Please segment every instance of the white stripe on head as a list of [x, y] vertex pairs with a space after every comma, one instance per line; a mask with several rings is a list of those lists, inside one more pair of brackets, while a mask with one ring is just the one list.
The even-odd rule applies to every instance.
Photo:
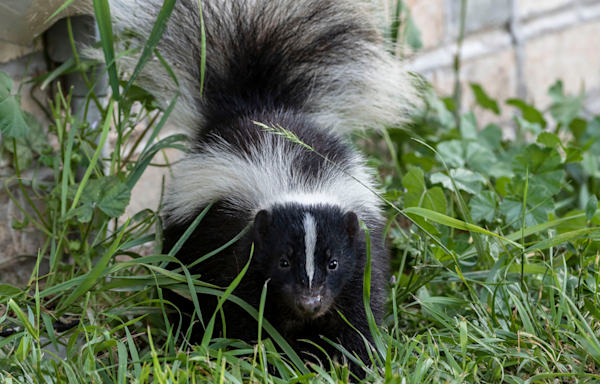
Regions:
[[313, 216], [307, 213], [306, 212], [303, 222], [305, 234], [305, 253], [306, 261], [305, 266], [307, 275], [309, 282], [309, 288], [311, 287], [314, 276], [315, 270], [314, 259], [314, 255], [317, 239], [317, 233], [316, 222]]

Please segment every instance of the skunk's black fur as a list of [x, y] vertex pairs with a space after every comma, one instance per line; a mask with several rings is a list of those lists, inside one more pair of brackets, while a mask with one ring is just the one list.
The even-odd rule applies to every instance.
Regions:
[[[267, 223], [266, 233], [262, 233], [255, 225], [249, 233], [229, 248], [190, 270], [201, 275], [201, 280], [222, 287], [228, 287], [249, 260], [251, 244], [255, 245], [252, 263], [246, 275], [234, 293], [257, 309], [263, 286], [268, 279], [265, 316], [300, 354], [304, 358], [310, 359], [312, 355], [323, 358], [317, 348], [296, 340], [307, 339], [312, 340], [326, 350], [331, 357], [338, 356], [337, 350], [322, 340], [321, 335], [339, 343], [352, 352], [356, 352], [365, 363], [369, 362], [363, 339], [339, 316], [338, 311], [371, 342], [372, 342], [363, 304], [363, 276], [366, 258], [365, 233], [358, 228], [358, 222], [344, 223], [346, 209], [330, 204], [305, 204], [290, 202], [283, 204], [274, 204], [269, 209], [272, 223]], [[249, 225], [256, 212], [232, 207], [226, 198], [213, 205], [196, 230], [178, 253], [178, 258], [185, 264], [189, 264], [206, 254], [226, 244]], [[262, 117], [292, 129], [298, 138], [335, 163], [343, 170], [352, 167], [356, 153], [347, 143], [316, 128], [300, 116], [265, 113]], [[307, 285], [303, 215], [308, 212], [313, 216], [318, 226], [318, 239], [314, 255], [316, 264], [324, 287], [322, 294], [331, 300], [328, 310], [316, 318], [304, 317], [295, 308], [294, 298], [308, 292]], [[202, 149], [215, 141], [226, 142], [230, 148], [241, 156], [252, 156], [253, 143], [267, 143], [275, 141], [288, 147], [291, 155], [299, 145], [259, 129], [251, 120], [240, 119], [221, 128], [218, 135], [209, 135], [197, 144], [195, 151], [202, 153]], [[377, 321], [382, 319], [388, 270], [388, 258], [382, 236], [383, 221], [377, 212], [364, 213], [360, 217], [371, 230], [372, 271], [371, 308]], [[252, 342], [257, 339], [257, 325], [251, 316], [235, 304], [228, 302], [225, 306], [226, 336]], [[288, 170], [298, 173], [289, 177], [318, 180], [327, 160], [304, 148]], [[167, 217], [168, 226], [165, 232], [164, 254], [169, 251], [205, 206], [198, 206], [184, 221], [175, 221]], [[214, 312], [217, 301], [213, 296], [199, 295], [199, 300], [206, 323]], [[328, 257], [334, 257], [340, 265], [334, 273], [327, 273]], [[291, 271], [285, 273], [279, 269], [279, 261], [284, 255], [291, 264]], [[202, 338], [202, 326], [197, 323], [194, 332], [194, 342]], [[177, 297], [169, 296], [170, 300], [186, 303], [181, 308], [191, 311], [193, 306]], [[215, 335], [222, 334], [220, 316], [216, 323]]]
[[[234, 293], [257, 309], [264, 284], [268, 284], [265, 317], [304, 358], [323, 357], [318, 349], [298, 339], [312, 340], [333, 357], [339, 353], [320, 336], [333, 340], [368, 363], [368, 353], [360, 336], [341, 318], [340, 313], [371, 342], [363, 300], [363, 277], [366, 260], [365, 232], [359, 227], [359, 219], [370, 229], [372, 257], [371, 308], [377, 321], [382, 319], [388, 270], [388, 255], [382, 234], [384, 223], [373, 179], [360, 154], [342, 136], [354, 129], [399, 123], [408, 107], [406, 102], [411, 92], [401, 65], [388, 55], [366, 4], [356, 0], [207, 0], [202, 2], [206, 36], [206, 79], [202, 97], [200, 93], [201, 31], [196, 0], [179, 0], [158, 49], [173, 66], [179, 79], [182, 100], [175, 112], [176, 121], [192, 131], [190, 153], [178, 164], [166, 201], [164, 254], [170, 250], [200, 212], [212, 201], [216, 202], [176, 256], [186, 265], [227, 243], [248, 226], [252, 227], [238, 242], [191, 269], [202, 280], [220, 287], [228, 287], [249, 260], [251, 247], [255, 246], [249, 270]], [[119, 25], [141, 40], [145, 39], [162, 4], [160, 0], [110, 0]], [[228, 302], [224, 307], [226, 330], [217, 318], [215, 334], [254, 342], [257, 337], [257, 322], [238, 305]], [[174, 93], [174, 86], [155, 61], [138, 80], [158, 98], [166, 100]], [[217, 300], [213, 295], [198, 295], [205, 323], [212, 316]], [[188, 315], [194, 310], [190, 301], [174, 294], [169, 297]], [[255, 122], [285, 129], [280, 136], [267, 131]], [[202, 326], [196, 323], [192, 337], [198, 341], [203, 335]], [[132, 68], [135, 60], [124, 58], [121, 68]]]

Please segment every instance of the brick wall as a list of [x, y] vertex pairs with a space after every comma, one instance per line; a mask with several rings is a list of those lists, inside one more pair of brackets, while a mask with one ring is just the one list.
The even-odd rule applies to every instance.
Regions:
[[[0, 283], [22, 284], [26, 283], [35, 264], [39, 246], [43, 245], [42, 238], [36, 235], [36, 231], [33, 227], [22, 230], [14, 230], [12, 224], [14, 219], [23, 220], [24, 216], [9, 196], [4, 187], [5, 178], [14, 177], [14, 173], [10, 165], [6, 152], [0, 161]], [[18, 45], [6, 42], [0, 41], [0, 71], [6, 72], [13, 78], [15, 83], [13, 92], [17, 91], [22, 81], [27, 81], [47, 71], [46, 63], [39, 42], [23, 45]], [[37, 90], [32, 94], [32, 85], [24, 83], [21, 89], [21, 102], [23, 109], [35, 115], [45, 127], [50, 123], [35, 99], [45, 104], [48, 98], [45, 93]], [[22, 207], [26, 207], [27, 203], [16, 184], [12, 182], [10, 191]], [[29, 179], [33, 176], [27, 173], [21, 176]], [[35, 200], [35, 194], [31, 194]], [[42, 268], [46, 267], [42, 263]]]
[[[600, 113], [600, 0], [468, 0], [466, 30], [462, 53], [463, 58], [460, 76], [463, 87], [463, 110], [473, 104], [474, 98], [468, 87], [469, 82], [481, 83], [489, 95], [502, 101], [512, 97], [524, 98], [542, 107], [547, 106], [550, 100], [546, 90], [558, 79], [562, 79], [567, 92], [578, 93], [583, 85], [588, 95], [588, 108], [595, 113]], [[441, 95], [452, 94], [454, 82], [453, 60], [457, 50], [456, 41], [459, 32], [461, 0], [405, 0], [411, 9], [414, 20], [422, 34], [423, 50], [408, 55], [408, 66], [411, 70], [421, 74], [433, 84]], [[493, 121], [500, 122], [509, 129], [510, 117], [513, 111], [505, 107], [500, 118], [486, 112], [478, 112], [482, 124]]]

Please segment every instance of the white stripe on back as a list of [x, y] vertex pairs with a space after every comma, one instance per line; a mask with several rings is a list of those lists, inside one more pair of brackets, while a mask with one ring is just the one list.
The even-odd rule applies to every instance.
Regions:
[[307, 213], [306, 212], [303, 222], [305, 234], [305, 253], [306, 261], [305, 266], [307, 275], [309, 282], [309, 288], [311, 287], [314, 276], [315, 271], [314, 258], [314, 254], [316, 246], [317, 238], [317, 233], [316, 222], [313, 216]]

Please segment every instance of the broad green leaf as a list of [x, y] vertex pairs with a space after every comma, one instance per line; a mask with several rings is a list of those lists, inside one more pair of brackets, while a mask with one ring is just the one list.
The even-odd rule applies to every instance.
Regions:
[[567, 126], [580, 115], [580, 113], [583, 108], [584, 96], [569, 96], [564, 94], [563, 85], [562, 81], [558, 80], [549, 90], [549, 94], [554, 101], [550, 108], [550, 112], [553, 118], [559, 123]]
[[49, 144], [48, 139], [44, 130], [42, 126], [35, 116], [28, 112], [24, 112], [25, 121], [29, 128], [30, 128], [29, 133], [25, 136], [25, 140], [29, 148], [33, 151], [39, 155], [42, 155]]
[[584, 131], [581, 135], [581, 142], [584, 143], [591, 153], [597, 156], [600, 155], [600, 116], [594, 119], [594, 120], [587, 122], [586, 127]]
[[[461, 168], [459, 169], [451, 169], [450, 174], [454, 180], [457, 188], [471, 194], [475, 194], [479, 193], [486, 182], [486, 179], [480, 174]], [[435, 184], [440, 183], [447, 189], [453, 191], [454, 189], [451, 178], [443, 173], [435, 173], [430, 176], [431, 182]]]
[[[23, 137], [15, 138], [18, 164], [21, 170], [29, 168], [33, 161], [33, 152], [42, 155], [44, 151], [49, 145], [47, 137], [41, 125], [35, 117], [31, 113], [23, 112], [25, 121], [30, 129], [28, 133]], [[3, 142], [4, 149], [14, 154], [14, 145], [12, 140], [7, 140]]]
[[542, 128], [546, 128], [547, 123], [543, 117], [542, 113], [532, 106], [519, 99], [511, 99], [506, 102], [509, 105], [515, 106], [521, 110], [523, 119], [531, 123], [535, 123], [539, 124]]
[[556, 121], [564, 125], [568, 125], [578, 117], [580, 113], [583, 108], [583, 97], [577, 97], [569, 96], [562, 102], [553, 104], [550, 108], [551, 114]]
[[472, 112], [462, 114], [460, 122], [460, 129], [461, 135], [463, 139], [477, 139], [477, 121], [474, 113]]
[[464, 151], [462, 143], [460, 140], [450, 140], [439, 143], [436, 148], [439, 154], [443, 159], [447, 166], [451, 168], [456, 168], [463, 167], [465, 163], [464, 155], [463, 153]]
[[512, 163], [515, 174], [522, 177], [524, 179], [527, 174], [529, 175], [529, 182], [532, 188], [542, 186], [546, 188], [554, 195], [560, 191], [564, 174], [562, 167], [562, 158], [556, 148], [543, 148], [535, 144], [531, 144], [525, 150], [522, 155], [516, 155]]
[[[87, 219], [89, 213], [93, 212], [93, 207], [97, 207], [110, 217], [118, 217], [122, 215], [129, 204], [131, 193], [126, 184], [120, 181], [117, 176], [107, 176], [99, 179], [89, 180], [82, 193], [80, 200], [83, 206], [72, 211], [78, 211], [78, 214], [84, 214]], [[79, 188], [80, 184], [74, 184], [69, 187], [68, 192], [68, 197], [72, 199], [74, 198]], [[80, 221], [83, 218], [79, 217]], [[88, 217], [91, 219], [91, 215]]]
[[407, 190], [407, 194], [411, 193], [419, 196], [425, 192], [427, 188], [425, 183], [423, 170], [418, 167], [413, 167], [408, 167], [408, 171], [402, 180], [402, 184]]
[[497, 161], [495, 154], [485, 147], [480, 144], [476, 142], [468, 142], [465, 146], [465, 163], [467, 167], [477, 172], [484, 173], [488, 172]]
[[585, 214], [586, 214], [586, 218], [588, 222], [592, 220], [592, 219], [595, 215], [598, 208], [598, 200], [596, 196], [597, 195], [592, 195], [589, 199], [586, 205]]
[[[425, 183], [423, 169], [416, 167], [409, 167], [407, 174], [403, 177], [402, 182], [407, 191], [404, 197], [404, 207], [423, 207], [441, 213], [446, 213], [447, 203], [443, 190], [438, 187], [428, 189]], [[419, 217], [410, 217], [418, 222], [418, 224], [424, 226], [426, 230], [433, 232], [438, 233], [437, 229]]]
[[537, 135], [541, 134], [544, 130], [544, 129], [541, 124], [537, 123], [533, 123], [526, 120], [520, 117], [515, 117], [515, 120], [521, 131], [527, 131], [535, 135]]
[[485, 221], [489, 223], [492, 222], [494, 218], [497, 211], [498, 205], [496, 194], [490, 191], [484, 191], [479, 194], [475, 196], [471, 199], [469, 203], [470, 211], [472, 217], [475, 222]]
[[470, 85], [475, 95], [476, 100], [479, 105], [486, 109], [490, 110], [496, 114], [496, 115], [500, 115], [500, 109], [496, 100], [490, 98], [479, 84], [471, 83]]
[[[525, 227], [531, 227], [548, 221], [548, 215], [554, 211], [554, 202], [551, 194], [548, 189], [542, 186], [535, 186], [529, 185], [526, 202], [527, 206], [525, 218]], [[522, 228], [524, 181], [517, 178], [509, 185], [509, 196], [500, 204], [500, 213], [506, 217], [506, 224], [510, 224], [514, 229]]]
[[131, 193], [126, 184], [122, 183], [115, 177], [109, 177], [101, 191], [100, 199], [96, 203], [97, 207], [110, 217], [118, 217], [125, 213], [125, 208], [129, 205]]
[[586, 132], [588, 125], [588, 121], [585, 120], [581, 118], [576, 118], [569, 124], [569, 128], [575, 138], [577, 143], [581, 143], [583, 134]]
[[402, 160], [404, 163], [411, 164], [420, 165], [425, 171], [429, 171], [438, 163], [433, 158], [420, 155], [418, 152], [412, 152], [410, 153], [406, 153], [402, 155]]
[[582, 151], [582, 150], [578, 148], [569, 147], [565, 149], [566, 157], [564, 163], [567, 164], [574, 163], [578, 163], [582, 161], [583, 160]]
[[450, 140], [438, 144], [437, 149], [439, 154], [450, 168], [458, 168], [467, 167], [475, 171], [484, 173], [488, 172], [493, 165], [497, 160], [496, 156], [489, 149], [477, 142], [471, 141]]
[[0, 102], [2, 101], [10, 95], [14, 84], [12, 79], [9, 75], [4, 72], [0, 71]]
[[89, 203], [85, 203], [79, 207], [74, 209], [70, 209], [65, 215], [61, 217], [60, 222], [64, 222], [74, 217], [77, 217], [79, 222], [84, 223], [91, 221], [93, 215], [94, 209], [93, 204]]
[[432, 88], [428, 88], [424, 94], [425, 100], [431, 111], [431, 112], [436, 113], [439, 121], [439, 124], [446, 128], [455, 128], [456, 122], [454, 116], [448, 109], [445, 103], [437, 96], [435, 92]]
[[564, 89], [562, 80], [557, 80], [548, 90], [548, 94], [552, 99], [555, 102], [561, 101], [564, 97]]
[[33, 152], [29, 147], [24, 137], [19, 137], [17, 138], [3, 141], [3, 147], [9, 152], [15, 155], [15, 148], [16, 150], [16, 155], [19, 168], [22, 170], [29, 168], [33, 161]]
[[23, 291], [20, 289], [11, 285], [5, 284], [0, 284], [0, 297], [1, 295], [3, 300], [4, 299], [13, 298], [23, 294]]
[[12, 138], [16, 138], [25, 136], [29, 132], [29, 128], [25, 120], [20, 104], [19, 97], [15, 95], [9, 96], [0, 101], [0, 132], [7, 137]]
[[503, 133], [501, 128], [495, 124], [488, 124], [483, 130], [479, 132], [477, 137], [477, 141], [485, 147], [493, 151], [501, 150], [502, 146]]
[[543, 132], [537, 137], [537, 142], [546, 146], [552, 148], [559, 146], [562, 146], [562, 142], [556, 134], [548, 132]]

